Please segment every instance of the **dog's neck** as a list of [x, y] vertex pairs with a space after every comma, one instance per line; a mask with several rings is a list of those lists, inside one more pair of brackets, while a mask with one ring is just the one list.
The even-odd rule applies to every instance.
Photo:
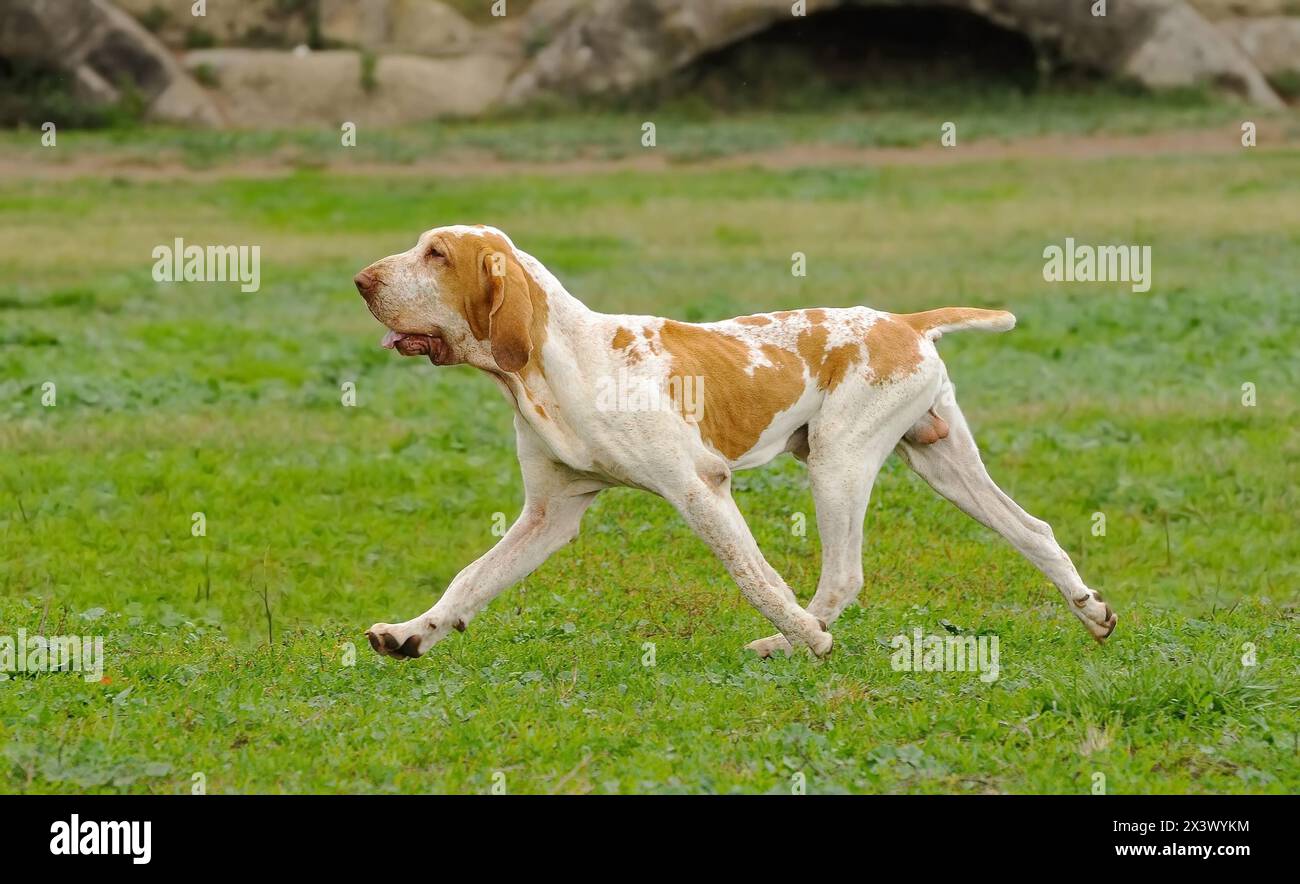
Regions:
[[601, 315], [593, 311], [571, 294], [540, 262], [516, 248], [516, 256], [537, 284], [543, 303], [534, 304], [534, 315], [546, 317], [539, 325], [539, 340], [535, 340], [528, 364], [519, 373], [490, 372], [516, 410], [517, 420], [522, 419], [551, 447], [558, 458], [572, 464], [585, 460], [577, 435], [565, 419], [568, 410], [565, 401], [577, 391], [585, 389], [589, 386], [578, 374], [582, 365], [581, 350], [592, 345], [593, 328]]

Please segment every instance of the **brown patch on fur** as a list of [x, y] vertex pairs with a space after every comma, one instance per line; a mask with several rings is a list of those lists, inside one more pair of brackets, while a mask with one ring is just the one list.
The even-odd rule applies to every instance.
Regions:
[[633, 342], [636, 339], [631, 331], [623, 327], [619, 327], [612, 338], [611, 347], [615, 349], [624, 350], [628, 348]]
[[739, 317], [733, 320], [739, 324], [750, 326], [761, 326], [773, 323], [772, 319], [766, 315], [759, 314]]
[[[494, 357], [506, 372], [543, 373], [541, 349], [545, 339], [549, 306], [543, 290], [515, 256], [508, 242], [497, 233], [449, 234], [441, 235], [439, 242], [447, 259], [440, 272], [444, 298], [465, 317], [476, 339], [489, 342]], [[495, 275], [497, 253], [501, 255], [503, 275]]]
[[895, 318], [908, 325], [919, 334], [924, 334], [931, 329], [939, 326], [957, 324], [975, 320], [1003, 320], [1011, 315], [1005, 311], [977, 308], [955, 307], [945, 307], [932, 310], [907, 314], [896, 314]]
[[680, 384], [690, 383], [686, 378], [703, 377], [703, 409], [699, 425], [702, 438], [729, 459], [735, 460], [754, 447], [762, 433], [771, 423], [775, 415], [792, 405], [802, 393], [804, 386], [802, 365], [797, 355], [770, 344], [762, 345], [761, 351], [771, 364], [755, 366], [752, 375], [745, 370], [751, 361], [749, 346], [738, 338], [694, 325], [666, 320], [660, 332], [662, 343], [672, 357], [670, 378], [677, 377]]
[[544, 419], [548, 419], [548, 415], [543, 406], [539, 403], [534, 403], [534, 407], [539, 416], [540, 416]]
[[[637, 340], [633, 331], [620, 326], [616, 331], [611, 342], [611, 348], [625, 351], [626, 360], [630, 364], [634, 364], [640, 361], [644, 355], [640, 349], [635, 346]], [[647, 328], [647, 337], [649, 337], [649, 332]]]
[[836, 347], [826, 353], [825, 359], [818, 374], [818, 380], [819, 388], [828, 392], [835, 389], [853, 367], [859, 364], [862, 356], [862, 349], [860, 343], [852, 343]]
[[873, 384], [882, 385], [898, 377], [910, 374], [916, 370], [922, 359], [920, 347], [921, 337], [914, 329], [890, 316], [881, 316], [875, 321], [866, 334], [866, 343]]
[[814, 326], [801, 333], [797, 339], [796, 344], [798, 351], [809, 368], [811, 374], [816, 377], [820, 369], [825, 356], [825, 347], [828, 337], [828, 332], [824, 327]]
[[[834, 390], [847, 374], [861, 359], [861, 345], [857, 343], [846, 344], [826, 350], [828, 335], [826, 328], [818, 323], [799, 334], [796, 344], [800, 355], [808, 367], [810, 375], [817, 381], [819, 389], [826, 391]], [[810, 313], [822, 311], [807, 311]]]
[[826, 317], [825, 312], [823, 308], [805, 308], [805, 309], [777, 311], [771, 314], [774, 319], [783, 321], [788, 319], [801, 317], [808, 319], [809, 322], [815, 325], [822, 323]]

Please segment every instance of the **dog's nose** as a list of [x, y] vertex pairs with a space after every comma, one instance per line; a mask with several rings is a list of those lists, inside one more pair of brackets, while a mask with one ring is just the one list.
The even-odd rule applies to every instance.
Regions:
[[376, 278], [368, 268], [359, 272], [354, 278], [354, 282], [359, 292], [363, 298], [369, 300], [372, 295], [377, 282]]

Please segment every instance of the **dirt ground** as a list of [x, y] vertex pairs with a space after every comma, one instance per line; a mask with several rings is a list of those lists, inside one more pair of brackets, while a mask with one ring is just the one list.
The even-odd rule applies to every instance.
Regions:
[[[557, 162], [515, 161], [474, 154], [449, 154], [409, 163], [343, 162], [310, 165], [311, 169], [366, 176], [481, 177], [527, 174], [587, 175], [629, 171], [658, 171], [675, 168], [702, 170], [737, 168], [783, 169], [824, 166], [945, 166], [975, 161], [1019, 160], [1045, 156], [1083, 160], [1129, 156], [1225, 154], [1242, 149], [1240, 129], [1231, 127], [1131, 135], [1105, 135], [1085, 136], [1057, 134], [1008, 140], [978, 140], [950, 148], [933, 145], [918, 147], [852, 147], [836, 145], [794, 144], [774, 149], [696, 160], [679, 160], [659, 151], [618, 158], [579, 158]], [[177, 156], [145, 157], [96, 151], [46, 164], [33, 161], [30, 157], [0, 156], [0, 179], [68, 180], [83, 177], [118, 177], [128, 180], [211, 180], [225, 178], [275, 178], [295, 173], [304, 167], [300, 157], [288, 156], [239, 157], [210, 167], [192, 168]], [[1294, 145], [1300, 140], [1288, 133], [1260, 133], [1258, 150]]]

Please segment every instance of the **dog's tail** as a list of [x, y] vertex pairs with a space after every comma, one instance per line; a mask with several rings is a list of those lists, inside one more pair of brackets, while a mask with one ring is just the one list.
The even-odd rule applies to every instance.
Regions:
[[1016, 322], [1015, 316], [1008, 311], [960, 307], [945, 307], [917, 313], [899, 314], [896, 318], [913, 328], [916, 332], [932, 341], [937, 340], [946, 332], [970, 329], [1001, 332], [1012, 329]]

